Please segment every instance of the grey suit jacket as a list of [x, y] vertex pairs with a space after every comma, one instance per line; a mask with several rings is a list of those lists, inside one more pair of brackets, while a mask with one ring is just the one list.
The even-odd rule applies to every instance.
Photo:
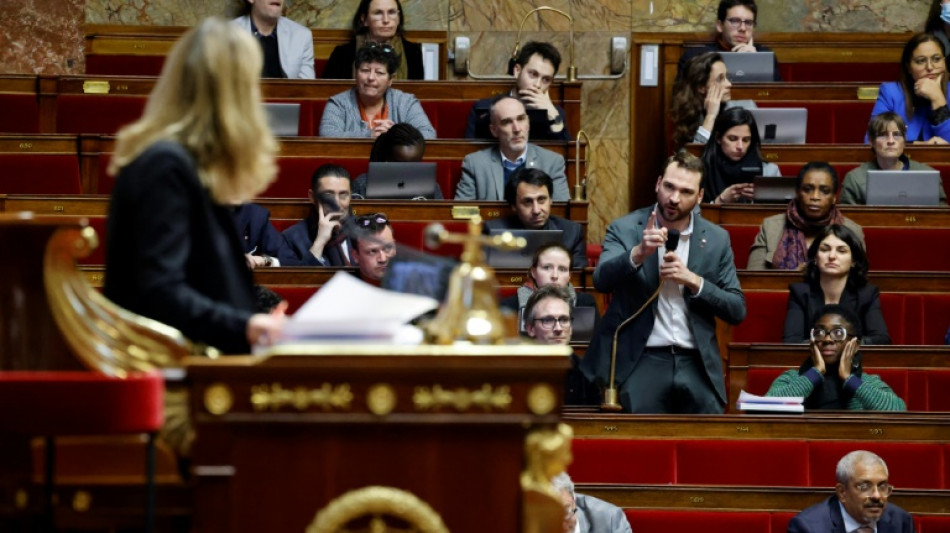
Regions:
[[[319, 128], [319, 135], [326, 137], [361, 137], [370, 138], [372, 131], [363, 120], [359, 108], [356, 91], [356, 87], [330, 97], [324, 110]], [[414, 95], [389, 87], [386, 93], [386, 102], [389, 112], [389, 119], [396, 123], [407, 123], [418, 129], [425, 139], [432, 139], [436, 138], [436, 132], [421, 105]]]
[[[825, 501], [805, 509], [790, 521], [787, 528], [787, 533], [846, 533], [844, 522], [840, 507], [836, 496], [832, 496]], [[910, 514], [894, 504], [888, 503], [881, 518], [877, 524], [877, 533], [914, 533], [914, 528], [913, 520]]]
[[631, 528], [622, 509], [612, 504], [594, 497], [577, 493], [575, 497], [575, 503], [577, 507], [577, 519], [581, 533], [632, 533]]
[[[709, 379], [723, 405], [727, 402], [720, 354], [716, 338], [716, 317], [734, 325], [742, 321], [746, 314], [745, 299], [738, 281], [728, 232], [694, 214], [694, 226], [690, 241], [688, 267], [690, 271], [704, 278], [703, 288], [697, 296], [688, 289], [684, 291], [690, 329], [702, 358]], [[609, 379], [610, 360], [614, 332], [621, 323], [635, 312], [659, 287], [659, 268], [657, 257], [652, 255], [636, 270], [630, 260], [630, 252], [641, 240], [649, 216], [656, 204], [631, 213], [612, 222], [606, 232], [602, 253], [594, 275], [594, 286], [599, 292], [612, 293], [612, 299], [581, 365], [581, 369], [590, 380], [605, 384]], [[645, 311], [621, 331], [618, 338], [616, 383], [623, 383], [633, 372], [654, 326], [657, 303], [655, 299]]]
[[[761, 270], [772, 268], [771, 264], [772, 258], [780, 242], [785, 227], [786, 217], [785, 212], [765, 218], [751, 248], [747, 266], [748, 269]], [[863, 246], [865, 246], [863, 230], [859, 224], [844, 216], [844, 225], [854, 232]]]
[[[504, 175], [501, 154], [497, 145], [467, 155], [463, 160], [462, 175], [455, 194], [455, 200], [504, 201]], [[529, 143], [527, 149], [525, 165], [529, 168], [536, 168], [545, 172], [552, 178], [554, 187], [552, 200], [558, 202], [571, 200], [565, 172], [565, 162], [562, 156], [551, 151]]]
[[[280, 17], [277, 26], [278, 45], [281, 67], [289, 79], [315, 79], [314, 60], [313, 35], [310, 29], [285, 17]], [[233, 22], [251, 32], [251, 23], [249, 15], [234, 18]]]

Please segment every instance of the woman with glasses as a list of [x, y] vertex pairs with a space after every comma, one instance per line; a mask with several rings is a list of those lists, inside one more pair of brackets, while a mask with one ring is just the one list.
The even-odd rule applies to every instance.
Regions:
[[[561, 243], [553, 243], [540, 246], [536, 249], [528, 272], [527, 279], [515, 294], [503, 299], [499, 303], [500, 307], [518, 311], [526, 307], [528, 300], [537, 289], [543, 286], [552, 285], [566, 288], [571, 295], [572, 307], [596, 307], [595, 297], [589, 293], [576, 291], [570, 282], [572, 263], [570, 251]], [[524, 331], [523, 323], [520, 330]]]
[[424, 72], [421, 45], [406, 40], [404, 36], [404, 14], [399, 0], [361, 0], [352, 22], [354, 36], [351, 41], [335, 48], [326, 64], [321, 77], [327, 79], [354, 79], [356, 72], [354, 61], [356, 52], [368, 42], [372, 42], [384, 45], [393, 51], [400, 59], [394, 74], [398, 80], [424, 80]]
[[356, 87], [330, 97], [325, 107], [319, 129], [319, 135], [326, 137], [361, 137], [376, 138], [386, 132], [396, 123], [408, 123], [417, 129], [425, 139], [435, 138], [436, 132], [418, 100], [413, 95], [390, 87], [399, 59], [392, 50], [370, 42], [356, 52]]
[[851, 309], [844, 305], [830, 304], [820, 309], [809, 330], [809, 357], [799, 368], [786, 371], [773, 382], [765, 396], [800, 396], [805, 398], [804, 405], [806, 409], [833, 409], [891, 411], [906, 411], [905, 403], [879, 376], [863, 372], [859, 349], [862, 332], [861, 321]]
[[273, 342], [283, 329], [285, 303], [269, 314], [255, 314], [253, 281], [229, 206], [246, 202], [264, 190], [276, 175], [276, 142], [266, 122], [260, 96], [261, 50], [253, 37], [237, 25], [210, 18], [184, 34], [171, 50], [141, 118], [119, 131], [109, 173], [117, 176], [110, 204], [108, 220], [105, 295], [122, 307], [177, 328], [189, 339], [210, 345], [226, 353], [248, 353], [252, 344]]
[[783, 343], [800, 343], [809, 341], [812, 321], [826, 304], [838, 304], [856, 314], [863, 326], [863, 337], [859, 337], [862, 344], [890, 344], [891, 342], [881, 309], [878, 287], [867, 282], [868, 264], [864, 248], [853, 231], [842, 225], [832, 224], [822, 231], [809, 248], [807, 265], [803, 283], [791, 284], [783, 336]]
[[943, 45], [933, 34], [921, 33], [912, 37], [904, 47], [901, 60], [902, 76], [899, 81], [883, 83], [880, 87], [878, 97], [871, 114], [872, 117], [887, 111], [895, 112], [903, 119], [907, 126], [906, 141], [914, 143], [931, 144], [946, 144], [950, 138], [950, 110], [947, 106], [948, 78], [945, 53]]
[[842, 224], [850, 229], [863, 248], [864, 239], [861, 227], [850, 219], [842, 215], [835, 203], [839, 183], [836, 171], [826, 162], [817, 161], [808, 163], [801, 168], [797, 176], [795, 197], [787, 206], [785, 212], [765, 218], [750, 250], [747, 268], [755, 270], [773, 269], [788, 270], [798, 270], [804, 268], [808, 260], [808, 250], [816, 238], [831, 224]]
[[756, 108], [755, 103], [749, 100], [731, 102], [731, 83], [727, 77], [727, 68], [719, 53], [711, 52], [695, 57], [687, 63], [683, 74], [674, 84], [670, 115], [674, 125], [673, 138], [674, 146], [678, 149], [691, 142], [706, 144], [710, 138], [716, 119], [722, 111], [728, 107]]
[[[905, 137], [907, 133], [907, 127], [900, 115], [894, 112], [888, 111], [875, 116], [870, 120], [867, 131], [867, 135], [870, 141], [871, 151], [874, 156], [871, 160], [850, 171], [845, 177], [839, 202], [845, 204], [866, 204], [867, 175], [869, 170], [934, 170], [931, 166], [911, 160], [905, 153]], [[941, 183], [939, 190], [941, 204], [946, 204], [946, 195]]]
[[763, 160], [760, 148], [760, 140], [755, 120], [751, 112], [742, 108], [732, 108], [724, 111], [717, 117], [712, 133], [712, 142], [707, 143], [702, 156], [705, 170], [702, 183], [704, 194], [703, 201], [717, 204], [747, 202], [752, 200], [754, 191], [752, 178], [756, 176], [778, 177], [782, 175], [777, 165]]

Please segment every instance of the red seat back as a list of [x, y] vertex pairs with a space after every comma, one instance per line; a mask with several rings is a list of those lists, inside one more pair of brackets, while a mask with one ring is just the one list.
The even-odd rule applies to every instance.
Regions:
[[568, 469], [573, 480], [578, 483], [675, 484], [676, 474], [675, 448], [670, 441], [622, 439], [574, 439], [572, 445], [574, 460]]
[[769, 512], [737, 511], [713, 511], [671, 510], [625, 509], [625, 513], [632, 530], [637, 533], [661, 533], [699, 531], [706, 533], [770, 533], [771, 519]]
[[3, 111], [0, 115], [0, 132], [7, 133], [39, 133], [39, 106], [36, 94], [0, 94], [0, 107]]
[[145, 76], [158, 76], [163, 68], [165, 55], [127, 55], [123, 54], [109, 55], [88, 54], [86, 58], [86, 75]]
[[82, 194], [78, 156], [68, 154], [13, 154], [0, 154], [0, 164], [3, 174], [0, 178], [0, 194]]
[[145, 106], [146, 98], [141, 96], [94, 95], [61, 94], [56, 98], [56, 132], [72, 134], [114, 134], [123, 126], [140, 118]]
[[747, 310], [746, 319], [740, 324], [732, 328], [732, 342], [781, 342], [787, 309], [788, 291], [777, 291], [755, 292], [745, 292]]

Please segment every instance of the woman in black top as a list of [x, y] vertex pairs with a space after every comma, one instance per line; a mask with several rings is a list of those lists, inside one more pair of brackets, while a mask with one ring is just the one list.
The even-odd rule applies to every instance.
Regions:
[[406, 40], [404, 36], [404, 27], [405, 19], [400, 0], [361, 0], [352, 22], [354, 37], [350, 42], [336, 47], [325, 65], [321, 78], [328, 79], [353, 79], [355, 54], [368, 40], [387, 46], [400, 57], [401, 61], [394, 74], [394, 79], [405, 80], [423, 80], [424, 76], [421, 45]]

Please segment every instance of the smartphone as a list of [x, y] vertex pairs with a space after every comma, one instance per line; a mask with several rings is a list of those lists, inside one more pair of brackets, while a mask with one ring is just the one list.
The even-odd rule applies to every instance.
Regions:
[[331, 213], [342, 213], [342, 209], [335, 196], [335, 195], [329, 192], [326, 192], [317, 194], [317, 200], [322, 207], [324, 214]]

